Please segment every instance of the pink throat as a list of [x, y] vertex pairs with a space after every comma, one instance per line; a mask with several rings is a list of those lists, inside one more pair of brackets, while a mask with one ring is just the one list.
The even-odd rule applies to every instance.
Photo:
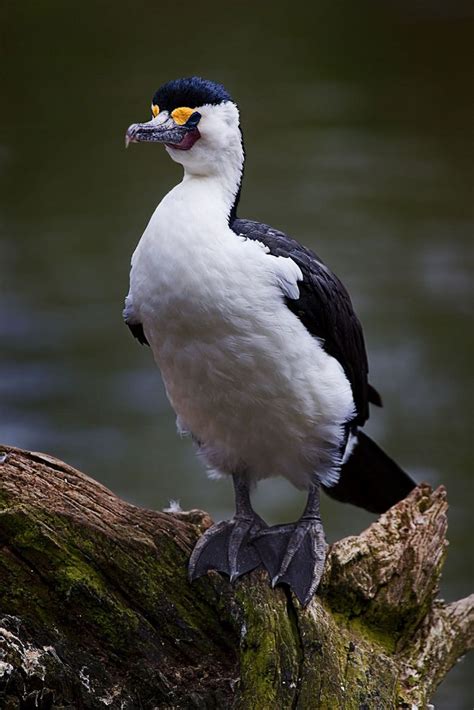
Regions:
[[201, 136], [199, 130], [196, 128], [185, 134], [185, 135], [179, 144], [170, 145], [172, 144], [166, 144], [168, 147], [179, 150], [189, 150]]

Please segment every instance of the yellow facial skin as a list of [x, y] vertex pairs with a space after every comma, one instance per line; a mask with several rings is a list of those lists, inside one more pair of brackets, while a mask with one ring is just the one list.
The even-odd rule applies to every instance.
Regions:
[[179, 125], [184, 125], [193, 113], [196, 110], [188, 107], [180, 107], [173, 110], [171, 114], [174, 121]]
[[151, 109], [154, 118], [156, 118], [158, 115], [160, 110], [158, 105], [154, 104], [152, 104]]

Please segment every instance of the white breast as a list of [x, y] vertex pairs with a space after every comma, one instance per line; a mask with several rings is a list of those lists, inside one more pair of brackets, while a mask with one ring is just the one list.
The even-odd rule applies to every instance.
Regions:
[[191, 184], [184, 182], [172, 191], [158, 207], [133, 256], [130, 295], [135, 313], [141, 322], [164, 380], [168, 396], [182, 426], [199, 441], [209, 466], [222, 474], [245, 469], [253, 479], [282, 475], [304, 488], [315, 475], [327, 483], [336, 479], [343, 423], [352, 417], [354, 407], [350, 385], [339, 363], [327, 354], [285, 305], [284, 296], [298, 297], [297, 280], [301, 278], [300, 270], [291, 260], [271, 256], [261, 244], [240, 238], [229, 229], [216, 200], [209, 200], [209, 186], [195, 181]]

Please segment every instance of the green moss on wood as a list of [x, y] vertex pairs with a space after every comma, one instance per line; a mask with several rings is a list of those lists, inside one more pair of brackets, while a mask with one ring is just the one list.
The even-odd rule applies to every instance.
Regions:
[[[444, 557], [436, 556], [431, 568], [418, 567], [425, 582], [414, 591], [409, 576], [398, 579], [398, 562], [381, 568], [370, 546], [353, 538], [340, 544], [339, 553], [332, 556], [320, 593], [306, 610], [284, 589], [271, 590], [266, 573], [256, 571], [231, 586], [227, 578], [213, 572], [190, 585], [187, 579], [187, 562], [192, 546], [208, 520], [202, 514], [167, 516], [129, 506], [76, 472], [62, 469], [60, 463], [18, 452], [10, 470], [8, 495], [0, 477], [0, 610], [12, 615], [13, 625], [21, 618], [21, 642], [26, 649], [30, 638], [35, 638], [34, 653], [57, 655], [57, 660], [46, 659], [44, 677], [34, 676], [35, 688], [59, 687], [63, 706], [136, 708], [173, 707], [304, 710], [354, 710], [397, 707], [428, 668], [419, 667], [409, 674], [401, 657], [432, 604], [432, 598]], [[413, 500], [416, 533], [425, 498], [442, 507], [442, 499], [424, 489]], [[30, 679], [24, 666], [12, 682], [0, 684], [0, 705], [5, 700], [4, 688], [26, 687]], [[408, 503], [400, 515], [401, 524], [409, 528], [413, 514]], [[403, 555], [399, 568], [410, 564], [411, 547], [399, 542]], [[383, 551], [383, 524], [375, 533], [374, 550]], [[396, 544], [397, 526], [387, 524], [387, 539]], [[417, 702], [426, 700], [423, 690], [415, 687]], [[381, 569], [393, 574], [385, 579], [377, 573]], [[25, 470], [30, 489], [22, 489]]]
[[[295, 633], [294, 625], [287, 609], [287, 598], [282, 590], [274, 591], [269, 588], [266, 576], [262, 573], [254, 573], [250, 579], [244, 580], [236, 589], [236, 599], [241, 609], [240, 622], [240, 681], [237, 708], [255, 707], [264, 708], [290, 708], [297, 693], [302, 652], [299, 637]], [[259, 577], [259, 584], [255, 583]]]

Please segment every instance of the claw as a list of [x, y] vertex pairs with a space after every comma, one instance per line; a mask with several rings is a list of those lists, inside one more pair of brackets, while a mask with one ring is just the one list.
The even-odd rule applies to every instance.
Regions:
[[256, 532], [263, 530], [267, 525], [256, 515], [254, 518], [236, 518], [230, 521], [217, 523], [207, 530], [198, 541], [193, 551], [189, 562], [188, 571], [190, 582], [205, 574], [210, 570], [216, 570], [228, 575], [232, 583], [241, 576], [261, 565], [260, 555], [253, 543], [253, 537]]
[[270, 575], [272, 588], [281, 583], [287, 583], [294, 592], [303, 606], [307, 605], [316, 591], [322, 575], [327, 549], [323, 528], [319, 520], [303, 519], [293, 525], [274, 526], [258, 533], [254, 538], [254, 543], [258, 550], [263, 563]]

